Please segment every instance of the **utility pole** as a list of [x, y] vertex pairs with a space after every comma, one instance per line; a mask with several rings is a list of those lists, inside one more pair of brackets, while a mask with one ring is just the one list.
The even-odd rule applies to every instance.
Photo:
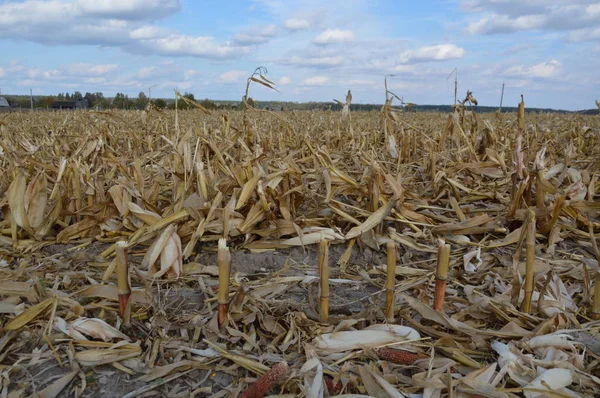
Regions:
[[33, 112], [33, 100], [32, 93], [32, 89], [30, 89], [30, 99], [31, 109]]
[[456, 105], [457, 101], [458, 80], [458, 70], [456, 66], [452, 72], [451, 72], [447, 78], [447, 81], [453, 74], [455, 75], [454, 88], [454, 104], [452, 105]]
[[500, 105], [499, 111], [501, 112], [503, 100], [503, 96], [504, 92], [505, 83], [503, 82], [501, 94]]

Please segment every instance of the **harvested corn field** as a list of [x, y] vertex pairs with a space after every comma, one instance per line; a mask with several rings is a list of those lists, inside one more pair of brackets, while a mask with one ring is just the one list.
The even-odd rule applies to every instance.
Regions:
[[519, 114], [476, 115], [458, 106], [455, 114], [399, 113], [386, 106], [381, 113], [319, 112], [189, 111], [16, 113], [3, 116], [0, 122], [0, 385], [3, 397], [111, 396], [228, 397], [296, 396], [451, 397], [588, 397], [600, 394], [600, 277], [598, 272], [600, 119], [594, 116], [525, 114], [522, 104]]

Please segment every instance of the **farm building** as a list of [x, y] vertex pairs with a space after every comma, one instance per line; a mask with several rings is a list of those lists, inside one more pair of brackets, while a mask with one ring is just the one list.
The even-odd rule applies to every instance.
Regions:
[[89, 107], [88, 100], [86, 99], [78, 99], [74, 101], [57, 101], [52, 104], [52, 108], [55, 109], [86, 109]]
[[0, 110], [10, 110], [10, 106], [8, 102], [4, 97], [0, 97]]

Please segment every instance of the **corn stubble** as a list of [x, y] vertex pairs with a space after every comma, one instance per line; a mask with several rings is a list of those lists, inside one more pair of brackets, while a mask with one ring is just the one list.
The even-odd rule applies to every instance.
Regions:
[[[588, 115], [526, 114], [524, 98], [516, 114], [477, 115], [472, 91], [456, 103], [453, 114], [412, 113], [393, 105], [404, 100], [386, 88], [386, 101], [380, 112], [355, 113], [349, 90], [339, 112], [271, 112], [251, 106], [250, 90], [275, 88], [264, 68], [257, 68], [247, 81], [242, 111], [209, 111], [176, 91], [177, 101], [192, 109], [173, 112], [150, 107], [145, 111], [14, 113], [0, 118], [0, 307], [0, 361], [3, 396], [43, 393], [48, 396], [94, 394], [97, 384], [83, 381], [102, 372], [101, 364], [145, 382], [138, 390], [124, 384], [120, 395], [173, 394], [185, 376], [190, 395], [212, 395], [223, 389], [246, 397], [280, 393], [324, 397], [325, 384], [342, 394], [397, 396], [422, 393], [428, 396], [598, 396], [597, 324], [591, 320], [600, 317], [600, 281], [598, 263], [600, 120]], [[65, 366], [62, 377], [34, 384], [26, 381], [40, 360]], [[288, 259], [273, 264], [253, 264], [252, 257], [278, 252]], [[227, 387], [214, 381], [221, 372], [236, 375]], [[307, 284], [319, 282], [319, 297], [311, 297]]]

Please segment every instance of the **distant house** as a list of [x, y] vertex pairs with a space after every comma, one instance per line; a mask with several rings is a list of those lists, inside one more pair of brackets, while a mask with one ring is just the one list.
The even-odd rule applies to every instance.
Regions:
[[10, 106], [8, 102], [4, 97], [0, 97], [0, 110], [3, 111], [10, 110]]
[[90, 106], [87, 99], [78, 99], [74, 101], [55, 101], [52, 105], [52, 109], [86, 109]]

